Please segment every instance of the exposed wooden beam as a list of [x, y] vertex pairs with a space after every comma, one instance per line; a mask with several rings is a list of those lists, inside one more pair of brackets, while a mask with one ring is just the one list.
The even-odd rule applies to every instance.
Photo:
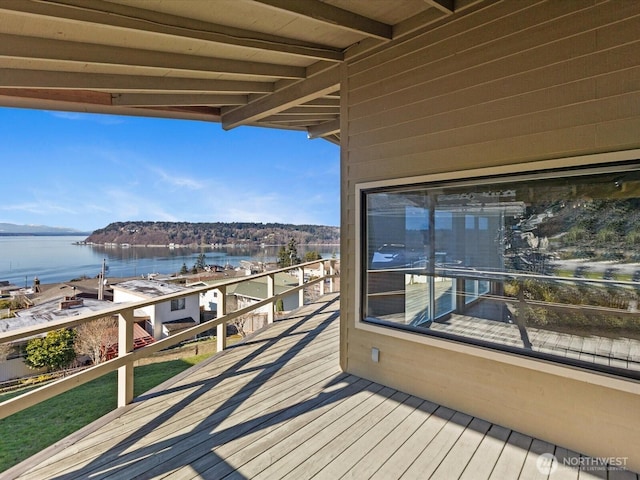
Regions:
[[228, 92], [233, 93], [269, 93], [273, 91], [272, 83], [197, 79], [176, 77], [139, 76], [104, 74], [97, 74], [51, 71], [12, 69], [0, 69], [0, 87], [15, 88], [34, 88], [67, 89], [126, 91], [151, 91], [173, 93], [181, 92], [222, 93]]
[[322, 138], [322, 139], [334, 144], [338, 146], [340, 146], [340, 137], [339, 133], [337, 134], [330, 135], [323, 137]]
[[146, 111], [151, 110], [161, 112], [178, 112], [188, 114], [196, 114], [214, 116], [219, 118], [220, 113], [220, 109], [218, 108], [202, 106], [187, 106], [183, 107], [179, 106], [169, 106], [165, 107], [153, 107], [145, 108]]
[[269, 117], [260, 121], [257, 125], [267, 124], [276, 125], [295, 126], [300, 128], [305, 129], [311, 125], [316, 125], [324, 122], [323, 121], [311, 118], [298, 117], [286, 119], [281, 119], [278, 115], [273, 117]]
[[223, 128], [230, 129], [243, 124], [256, 121], [295, 106], [323, 96], [340, 89], [340, 70], [339, 65], [331, 68], [319, 74], [285, 88], [272, 94], [260, 98], [244, 106], [231, 110], [223, 110], [222, 118]]
[[331, 106], [340, 107], [340, 99], [338, 98], [324, 97], [326, 98], [320, 98], [312, 100], [303, 104], [302, 106], [309, 107], [318, 107]]
[[[445, 9], [433, 8], [428, 8], [423, 11], [393, 26], [394, 31], [393, 38], [399, 39], [431, 26], [436, 25], [446, 20], [453, 12]], [[345, 52], [345, 60], [352, 61], [367, 54], [372, 51], [382, 46], [386, 43], [376, 38], [367, 38], [348, 48]], [[478, 8], [494, 3], [498, 3], [502, 0], [455, 0], [455, 13], [459, 14], [462, 12], [469, 13]]]
[[222, 59], [199, 56], [118, 47], [94, 44], [0, 34], [0, 57], [50, 60], [76, 62], [83, 64], [96, 64], [178, 70], [212, 74], [220, 73], [275, 78], [300, 79], [306, 77], [306, 69], [301, 67]]
[[398, 38], [408, 35], [418, 30], [423, 29], [427, 26], [435, 23], [441, 21], [448, 16], [448, 14], [436, 8], [430, 8], [413, 16], [394, 26], [394, 35]]
[[336, 134], [340, 132], [340, 119], [339, 118], [315, 126], [311, 126], [307, 128], [308, 138], [312, 139], [325, 137]]
[[[447, 17], [447, 15], [440, 10], [435, 8], [429, 8], [415, 15], [394, 26], [394, 39], [399, 39], [423, 28], [428, 25], [433, 24]], [[374, 38], [367, 38], [348, 48], [345, 52], [345, 59], [351, 61], [368, 53], [375, 49], [379, 48], [387, 42]]]
[[306, 77], [310, 77], [314, 75], [318, 74], [327, 69], [332, 67], [336, 64], [332, 62], [322, 61], [317, 61], [310, 65], [306, 69]]
[[145, 108], [122, 106], [114, 106], [101, 103], [90, 103], [82, 98], [82, 92], [78, 92], [77, 102], [57, 99], [55, 96], [50, 98], [42, 97], [16, 96], [13, 92], [5, 96], [6, 89], [0, 89], [0, 107], [23, 108], [72, 112], [108, 114], [147, 117], [182, 119], [216, 122], [220, 121], [220, 109], [214, 108], [196, 110], [159, 108]]
[[145, 106], [216, 106], [243, 105], [249, 103], [246, 95], [197, 94], [148, 94], [126, 93], [112, 95], [112, 105]]
[[310, 116], [323, 115], [334, 115], [339, 114], [339, 106], [319, 107], [320, 106], [312, 107], [307, 107], [303, 105], [296, 107], [290, 108], [275, 115], [285, 114], [286, 115], [306, 115]]
[[38, 99], [50, 101], [54, 101], [78, 103], [84, 103], [98, 105], [112, 105], [111, 94], [104, 92], [100, 92], [85, 90], [68, 90], [46, 89], [28, 89], [6, 88], [0, 88], [0, 96], [10, 96], [18, 98], [31, 99]]
[[296, 115], [298, 114], [289, 115], [286, 113], [281, 113], [273, 115], [264, 118], [265, 122], [275, 123], [282, 122], [292, 122], [301, 123], [307, 125], [313, 122], [317, 122], [321, 123], [331, 118], [333, 118], [337, 115], [335, 113], [330, 115], [316, 115], [312, 113], [306, 115]]
[[455, 9], [455, 0], [423, 0], [429, 5], [436, 8], [441, 11], [448, 14], [454, 13]]
[[323, 45], [298, 41], [287, 38], [213, 24], [194, 19], [180, 17], [135, 7], [97, 0], [63, 0], [43, 2], [36, 2], [21, 0], [1, 0], [0, 11], [48, 17], [53, 21], [58, 21], [62, 24], [80, 22], [110, 27], [116, 32], [122, 29], [199, 40], [228, 45], [331, 61], [343, 61], [342, 51]]
[[387, 40], [392, 38], [393, 30], [392, 26], [352, 12], [331, 5], [317, 0], [294, 1], [288, 0], [253, 0], [256, 2], [276, 8], [294, 13], [344, 29], [357, 32], [365, 35]]
[[272, 124], [261, 122], [254, 124], [247, 124], [247, 126], [251, 126], [263, 128], [268, 128], [280, 130], [303, 131], [307, 129], [303, 124], [302, 126], [283, 124]]

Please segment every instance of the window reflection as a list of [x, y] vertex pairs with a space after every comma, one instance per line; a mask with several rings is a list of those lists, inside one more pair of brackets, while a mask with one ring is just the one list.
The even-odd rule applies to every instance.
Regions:
[[366, 209], [364, 250], [367, 260], [363, 303], [365, 320], [414, 330], [441, 334], [524, 351], [529, 354], [549, 355], [596, 365], [640, 371], [640, 324], [637, 311], [640, 276], [640, 175], [637, 164], [610, 168], [557, 172], [474, 182], [398, 187], [363, 192]]

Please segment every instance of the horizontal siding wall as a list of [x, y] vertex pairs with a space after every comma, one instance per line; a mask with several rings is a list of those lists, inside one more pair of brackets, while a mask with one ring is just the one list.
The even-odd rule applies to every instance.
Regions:
[[[383, 178], [392, 158], [395, 173], [409, 174], [442, 171], [442, 158], [462, 168], [518, 162], [637, 146], [638, 106], [640, 99], [640, 21], [638, 1], [590, 2], [569, 0], [560, 2], [503, 2], [459, 20], [467, 29], [461, 30], [455, 22], [355, 64], [349, 70], [348, 142], [350, 170], [356, 178]], [[472, 28], [474, 20], [488, 22]], [[620, 132], [621, 119], [629, 126]]]
[[[356, 183], [503, 165], [505, 172], [518, 163], [640, 148], [640, 2], [632, 0], [598, 1], [515, 1], [490, 2], [473, 12], [454, 15], [451, 21], [345, 65], [342, 82], [342, 279], [342, 365], [347, 371], [387, 384], [561, 445], [595, 456], [629, 456], [632, 466], [640, 471], [640, 442], [633, 426], [640, 424], [640, 396], [578, 381], [432, 347], [355, 328], [356, 303], [358, 299], [355, 256], [357, 227], [355, 189]], [[381, 349], [381, 362], [373, 365], [370, 352], [373, 345]]]

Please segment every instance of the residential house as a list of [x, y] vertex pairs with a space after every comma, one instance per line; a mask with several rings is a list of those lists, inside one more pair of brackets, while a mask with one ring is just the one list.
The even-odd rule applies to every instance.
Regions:
[[0, 281], [0, 298], [5, 297], [10, 297], [14, 292], [18, 292], [21, 288], [7, 281]]
[[[0, 332], [6, 332], [80, 315], [97, 312], [112, 306], [111, 302], [101, 300], [85, 298], [77, 298], [69, 296], [63, 296], [46, 301], [27, 309], [17, 311], [13, 317], [0, 320]], [[24, 362], [24, 355], [23, 350], [28, 338], [21, 341], [12, 343], [13, 351], [6, 360], [0, 362], [0, 382], [35, 374], [46, 370], [35, 370], [28, 367]]]
[[132, 302], [152, 299], [159, 296], [180, 292], [184, 292], [184, 296], [154, 305], [140, 308], [135, 310], [136, 322], [144, 325], [145, 330], [157, 340], [199, 323], [200, 319], [200, 310], [198, 294], [192, 292], [189, 288], [173, 283], [151, 280], [137, 279], [119, 283], [112, 286], [114, 294], [114, 303]]
[[[214, 289], [199, 293], [199, 301], [200, 309], [210, 318], [214, 318], [217, 316], [219, 300], [219, 290]], [[187, 283], [186, 287], [194, 287], [214, 285], [221, 282], [220, 280], [200, 280], [192, 283]]]
[[[235, 303], [237, 309], [247, 307], [267, 298], [267, 278], [263, 277], [233, 285], [233, 286], [227, 289], [227, 296], [231, 297], [230, 305], [232, 309]], [[287, 273], [279, 273], [274, 275], [274, 293], [279, 294], [299, 285], [298, 277]], [[300, 306], [298, 292], [293, 292], [283, 297], [283, 311], [290, 311]], [[270, 306], [266, 305], [256, 310], [257, 313], [268, 313]]]
[[[225, 300], [228, 312], [247, 307], [267, 298], [268, 285], [266, 276], [261, 278], [251, 279], [241, 283], [232, 285], [226, 288]], [[212, 312], [211, 319], [218, 315], [219, 308], [219, 297], [220, 293], [216, 288], [200, 294], [200, 305], [205, 313]], [[276, 273], [274, 277], [274, 294], [280, 294], [297, 285], [299, 281], [297, 276], [286, 273]], [[255, 310], [251, 319], [247, 321], [244, 328], [246, 332], [257, 330], [263, 326], [270, 306], [266, 305]], [[300, 306], [298, 292], [294, 292], [282, 298], [283, 311], [290, 311]], [[223, 283], [225, 280], [212, 280], [210, 281], [200, 281], [189, 284], [189, 286], [209, 286]]]

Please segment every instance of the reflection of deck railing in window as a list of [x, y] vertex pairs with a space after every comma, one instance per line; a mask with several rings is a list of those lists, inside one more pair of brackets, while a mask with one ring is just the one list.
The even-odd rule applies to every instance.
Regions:
[[[566, 277], [525, 273], [487, 271], [457, 268], [439, 268], [433, 273], [407, 268], [399, 268], [369, 271], [370, 278], [379, 277], [376, 291], [367, 293], [370, 309], [366, 320], [426, 333], [428, 332], [473, 343], [561, 357], [572, 363], [577, 360], [583, 366], [599, 369], [609, 367], [626, 376], [637, 377], [640, 370], [640, 312], [637, 307], [640, 290], [637, 282], [607, 279]], [[443, 299], [448, 303], [454, 293], [458, 299], [455, 309], [443, 315], [432, 315], [429, 309]], [[470, 282], [485, 282], [486, 290], [468, 292], [466, 286]], [[395, 297], [401, 300], [402, 304], [389, 302], [384, 305], [378, 302]], [[384, 283], [385, 273], [391, 279], [388, 290], [379, 287]], [[425, 281], [419, 282], [410, 281], [419, 275]], [[404, 277], [404, 285], [400, 289], [397, 281]], [[431, 278], [436, 288], [426, 288]]]
[[[134, 337], [133, 330], [135, 319], [133, 313], [136, 309], [169, 301], [185, 295], [184, 291], [161, 296], [149, 300], [115, 305], [102, 311], [0, 334], [0, 343], [7, 343], [62, 328], [71, 328], [110, 315], [119, 315], [119, 344], [120, 348], [118, 357], [0, 403], [0, 419], [6, 417], [115, 370], [118, 370], [118, 407], [128, 404], [133, 400], [133, 371], [135, 361], [194, 337], [196, 335], [216, 327], [217, 331], [217, 350], [222, 351], [226, 346], [226, 325], [235, 319], [267, 305], [271, 305], [267, 318], [268, 323], [273, 323], [276, 301], [298, 291], [300, 306], [304, 304], [304, 289], [317, 284], [320, 296], [325, 293], [325, 281], [328, 281], [329, 292], [334, 292], [335, 262], [331, 261], [313, 261], [248, 277], [231, 279], [218, 285], [193, 288], [190, 294], [198, 294], [211, 290], [218, 290], [219, 305], [218, 309], [219, 317], [198, 325], [139, 349], [133, 350]], [[227, 287], [246, 281], [265, 277], [267, 280], [267, 298], [247, 307], [231, 312], [227, 312], [224, 300]], [[298, 279], [298, 285], [278, 294], [274, 294], [275, 273], [286, 272], [296, 270]], [[313, 268], [315, 272], [320, 272], [318, 276], [305, 281], [305, 268]]]

